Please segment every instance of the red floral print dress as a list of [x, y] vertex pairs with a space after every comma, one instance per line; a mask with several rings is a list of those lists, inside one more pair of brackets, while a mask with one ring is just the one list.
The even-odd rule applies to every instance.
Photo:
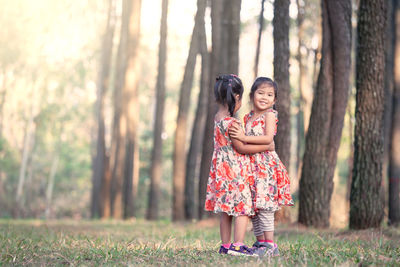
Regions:
[[[290, 182], [288, 172], [275, 151], [266, 151], [250, 155], [250, 161], [251, 169], [253, 173], [255, 182], [253, 187], [254, 203], [255, 209], [263, 209], [271, 211], [279, 210], [281, 206], [292, 206], [294, 205], [290, 191]], [[276, 118], [274, 133], [276, 136], [278, 118], [277, 120], [277, 111], [269, 108], [265, 113], [254, 119], [252, 119], [254, 112], [252, 111], [244, 117], [245, 129], [246, 135], [253, 136], [265, 135], [265, 114], [268, 112], [273, 112]]]
[[208, 181], [205, 205], [205, 210], [217, 213], [224, 212], [232, 216], [236, 216], [245, 215], [250, 216], [255, 214], [253, 207], [251, 191], [250, 186], [254, 185], [254, 178], [249, 171], [250, 165], [248, 156], [240, 154], [233, 148], [231, 140], [228, 134], [229, 128], [234, 121], [240, 123], [238, 120], [232, 117], [227, 117], [215, 122], [214, 129], [214, 149]]

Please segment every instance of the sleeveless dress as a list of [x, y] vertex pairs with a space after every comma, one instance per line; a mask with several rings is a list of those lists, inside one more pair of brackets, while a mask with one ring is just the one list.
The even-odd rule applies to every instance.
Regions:
[[255, 214], [252, 201], [252, 192], [250, 187], [254, 185], [254, 178], [249, 171], [250, 170], [249, 157], [238, 153], [232, 146], [232, 142], [228, 134], [228, 131], [233, 122], [241, 123], [236, 119], [232, 117], [227, 117], [215, 122], [214, 129], [214, 148], [207, 188], [205, 204], [205, 210], [217, 213], [224, 212], [232, 216], [236, 216], [245, 215], [250, 216]]
[[[294, 205], [290, 191], [290, 181], [286, 168], [275, 151], [267, 151], [254, 154], [249, 156], [250, 158], [251, 171], [253, 172], [255, 181], [252, 188], [254, 197], [254, 205], [255, 209], [262, 209], [270, 211], [274, 211], [279, 210], [281, 206], [292, 206]], [[274, 135], [276, 135], [278, 118], [277, 120], [277, 111], [269, 108], [266, 112], [253, 120], [254, 112], [252, 111], [244, 116], [245, 130], [246, 135], [251, 136], [256, 136], [265, 135], [265, 116], [267, 112], [273, 112], [275, 116], [275, 124]]]

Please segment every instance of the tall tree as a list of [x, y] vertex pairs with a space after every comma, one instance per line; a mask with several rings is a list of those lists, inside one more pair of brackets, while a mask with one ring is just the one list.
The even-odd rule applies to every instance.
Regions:
[[[289, 167], [290, 161], [290, 150], [291, 144], [290, 139], [290, 131], [291, 127], [290, 122], [290, 105], [291, 99], [290, 94], [289, 71], [289, 59], [290, 55], [289, 44], [289, 10], [290, 0], [283, 0], [279, 1], [274, 1], [273, 36], [274, 42], [274, 58], [273, 62], [274, 68], [274, 78], [279, 88], [276, 102], [279, 116], [279, 121], [278, 128], [279, 134], [275, 137], [276, 149], [283, 163]], [[276, 218], [281, 221], [285, 221], [289, 220], [289, 215], [283, 207], [277, 214]]]
[[387, 19], [386, 38], [387, 38], [385, 50], [385, 83], [384, 90], [385, 88], [384, 97], [385, 104], [384, 107], [384, 149], [383, 153], [384, 157], [383, 164], [383, 183], [385, 183], [385, 180], [388, 174], [388, 167], [390, 155], [389, 156], [390, 146], [390, 141], [392, 121], [392, 108], [394, 85], [394, 68], [395, 46], [396, 39], [395, 36], [395, 29], [396, 25], [395, 20], [395, 0], [391, 0], [387, 2]]
[[342, 130], [348, 97], [350, 67], [351, 57], [351, 0], [322, 0], [322, 27], [323, 31], [322, 44], [322, 56], [320, 70], [317, 84], [314, 94], [311, 117], [306, 139], [300, 183], [299, 222], [308, 226], [323, 227], [329, 227], [330, 207], [330, 201], [333, 189], [333, 177]]
[[[105, 133], [104, 110], [104, 98], [106, 91], [109, 86], [109, 80], [113, 41], [115, 26], [115, 0], [109, 0], [107, 19], [105, 32], [103, 38], [101, 50], [100, 69], [98, 76], [97, 87], [97, 99], [95, 111], [97, 119], [97, 124], [96, 149], [92, 165], [92, 185], [91, 208], [91, 217], [94, 218], [103, 216], [103, 205], [108, 202], [102, 203], [102, 188], [108, 184], [105, 181], [105, 166], [109, 165], [105, 163], [106, 159]], [[107, 189], [110, 190], [109, 186]]]
[[47, 186], [46, 195], [46, 201], [45, 218], [48, 219], [50, 218], [51, 213], [51, 209], [52, 199], [54, 188], [54, 184], [55, 176], [57, 171], [59, 160], [58, 150], [57, 152], [56, 150], [56, 154], [53, 158]]
[[254, 68], [253, 67], [254, 76], [254, 80], [258, 75], [258, 69], [259, 61], [260, 49], [262, 34], [264, 26], [264, 8], [265, 0], [261, 0], [261, 9], [259, 17], [259, 28], [257, 42], [256, 50]]
[[133, 162], [137, 159], [137, 153], [136, 134], [138, 122], [137, 92], [138, 80], [139, 75], [138, 70], [139, 64], [137, 54], [140, 32], [140, 18], [141, 0], [123, 0], [122, 20], [120, 40], [117, 57], [117, 68], [114, 98], [113, 142], [111, 149], [112, 186], [111, 203], [111, 213], [114, 218], [124, 218], [132, 216], [133, 210], [133, 185], [136, 183], [137, 173], [136, 169], [138, 164]]
[[173, 220], [185, 220], [185, 183], [186, 151], [187, 121], [190, 102], [191, 91], [193, 83], [194, 70], [196, 63], [197, 54], [199, 50], [198, 33], [200, 25], [200, 19], [204, 18], [205, 6], [201, 7], [198, 1], [198, 8], [195, 19], [195, 25], [193, 29], [186, 66], [180, 92], [179, 105], [177, 120], [177, 125], [175, 133], [173, 163]]
[[124, 196], [123, 200], [124, 206], [124, 218], [128, 218], [135, 215], [135, 200], [137, 192], [137, 186], [139, 177], [139, 149], [138, 136], [139, 112], [138, 89], [141, 65], [139, 61], [140, 24], [141, 16], [141, 0], [130, 0], [129, 6], [131, 10], [131, 15], [129, 19], [129, 28], [127, 52], [127, 64], [123, 94], [123, 105], [126, 113], [127, 123], [127, 139], [125, 164], [124, 187]]
[[160, 191], [160, 182], [162, 174], [162, 138], [161, 138], [164, 122], [165, 90], [165, 84], [167, 53], [167, 24], [168, 4], [168, 0], [162, 0], [162, 9], [160, 29], [160, 36], [158, 66], [158, 72], [156, 88], [157, 88], [156, 99], [156, 107], [154, 129], [151, 170], [150, 171], [151, 183], [150, 188], [149, 203], [147, 211], [147, 219], [153, 220], [158, 218], [158, 207]]
[[278, 125], [279, 134], [275, 137], [275, 141], [277, 149], [277, 152], [284, 164], [288, 165], [290, 162], [290, 97], [289, 70], [289, 59], [290, 55], [289, 46], [289, 10], [290, 0], [282, 0], [280, 1], [274, 1], [273, 35], [274, 43], [274, 58], [273, 62], [274, 66], [274, 78], [279, 87], [277, 98], [277, 109], [279, 116], [279, 127]]
[[[212, 49], [210, 59], [210, 83], [209, 87], [211, 92], [213, 91], [216, 76], [221, 73], [238, 73], [239, 55], [240, 18], [241, 0], [216, 0], [211, 2], [212, 45]], [[200, 168], [199, 195], [199, 216], [200, 220], [205, 214], [204, 207], [207, 182], [210, 168], [213, 149], [213, 139], [214, 117], [216, 110], [216, 105], [214, 99], [213, 93], [208, 97], [206, 125], [203, 140], [203, 149]]]
[[383, 218], [383, 204], [381, 196], [381, 192], [383, 153], [383, 125], [384, 91], [385, 50], [386, 28], [386, 15], [387, 2], [384, 0], [373, 1], [367, 0], [360, 0], [358, 16], [357, 38], [356, 81], [356, 86], [357, 90], [356, 97], [355, 127], [354, 156], [354, 164], [350, 198], [350, 228], [355, 229], [362, 229], [379, 226]]
[[203, 0], [199, 0], [197, 4], [198, 8], [197, 14], [195, 20], [195, 29], [193, 33], [194, 35], [196, 31], [198, 46], [198, 52], [201, 56], [201, 64], [200, 91], [198, 97], [198, 102], [191, 135], [191, 140], [187, 158], [186, 166], [185, 189], [185, 218], [189, 220], [195, 218], [195, 202], [196, 204], [195, 193], [196, 185], [198, 181], [196, 178], [198, 171], [199, 156], [201, 155], [202, 147], [202, 141], [206, 117], [206, 108], [208, 95], [209, 73], [209, 61], [208, 59], [209, 55], [207, 45], [205, 26], [205, 22], [204, 18], [207, 1]]
[[394, 80], [393, 103], [392, 124], [391, 129], [390, 150], [389, 173], [389, 225], [400, 225], [400, 4], [398, 0], [393, 0], [393, 15], [395, 22], [394, 28], [395, 36], [395, 45]]
[[14, 214], [14, 217], [19, 217], [22, 205], [23, 199], [24, 186], [26, 177], [26, 172], [28, 164], [29, 159], [31, 156], [32, 148], [32, 144], [34, 141], [34, 137], [36, 129], [36, 124], [34, 121], [36, 114], [35, 115], [36, 109], [35, 97], [37, 89], [34, 81], [33, 85], [32, 90], [31, 100], [32, 99], [29, 111], [25, 129], [24, 134], [22, 150], [20, 170], [19, 171], [19, 176], [17, 190], [15, 195], [16, 199]]

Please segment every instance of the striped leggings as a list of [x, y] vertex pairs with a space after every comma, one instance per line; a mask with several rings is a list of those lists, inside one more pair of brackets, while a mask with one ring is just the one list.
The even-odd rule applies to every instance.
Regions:
[[255, 236], [259, 236], [261, 235], [265, 232], [274, 231], [274, 211], [270, 211], [264, 210], [261, 209], [253, 218], [252, 216], [252, 221], [254, 234]]

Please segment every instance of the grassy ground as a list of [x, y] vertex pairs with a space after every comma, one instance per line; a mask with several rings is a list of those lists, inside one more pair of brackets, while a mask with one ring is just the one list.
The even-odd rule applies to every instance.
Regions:
[[[357, 231], [312, 230], [300, 228], [295, 226], [276, 229], [276, 242], [280, 245], [281, 256], [273, 258], [249, 258], [220, 255], [216, 252], [219, 246], [218, 224], [214, 221], [205, 221], [188, 224], [174, 224], [166, 221], [152, 222], [140, 220], [126, 222], [104, 221], [50, 221], [0, 220], [0, 265], [85, 265], [89, 266], [106, 265], [182, 265], [229, 266], [233, 265], [242, 266], [261, 266], [265, 265], [282, 266], [304, 265], [311, 266], [341, 265], [339, 266], [372, 265], [400, 266], [400, 229], [387, 228], [379, 230]], [[246, 242], [252, 244], [252, 233], [248, 232]]]

